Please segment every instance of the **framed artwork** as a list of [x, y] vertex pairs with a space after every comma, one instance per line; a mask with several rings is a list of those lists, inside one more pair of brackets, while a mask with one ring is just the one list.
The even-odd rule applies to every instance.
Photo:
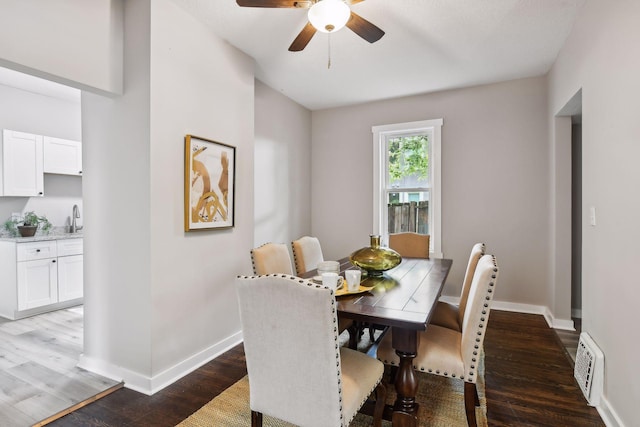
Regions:
[[185, 135], [185, 231], [227, 228], [234, 227], [234, 212], [235, 162], [235, 147], [192, 135]]

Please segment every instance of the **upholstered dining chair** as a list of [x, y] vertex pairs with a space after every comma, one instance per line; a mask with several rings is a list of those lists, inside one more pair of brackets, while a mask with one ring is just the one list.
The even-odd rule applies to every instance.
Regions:
[[462, 323], [470, 287], [476, 268], [478, 262], [485, 253], [485, 243], [476, 243], [472, 248], [467, 267], [460, 296], [459, 305], [456, 305], [442, 301], [439, 301], [431, 318], [430, 323], [436, 325], [459, 331], [461, 331]]
[[280, 243], [267, 243], [251, 250], [251, 256], [254, 275], [260, 275], [279, 273], [293, 275], [291, 259], [287, 245]]
[[295, 266], [297, 275], [300, 275], [308, 271], [316, 269], [318, 264], [324, 260], [320, 243], [318, 238], [309, 236], [304, 236], [291, 243]]
[[389, 247], [399, 253], [402, 257], [419, 258], [429, 259], [429, 255], [430, 235], [420, 234], [413, 232], [403, 232], [399, 233], [389, 234]]
[[[282, 274], [271, 274], [264, 276], [240, 276], [236, 280], [250, 392], [250, 407], [252, 415], [252, 426], [261, 426], [263, 413], [296, 425], [313, 427], [348, 426], [368, 397], [375, 389], [376, 403], [374, 414], [374, 425], [380, 427], [387, 389], [381, 382], [385, 365], [366, 354], [338, 346], [337, 313], [334, 291], [328, 287], [300, 278]], [[287, 310], [274, 310], [275, 306], [287, 305]]]
[[[464, 380], [464, 397], [467, 420], [469, 426], [477, 426], [475, 408], [480, 405], [476, 385], [479, 373], [478, 367], [481, 361], [483, 346], [490, 310], [491, 301], [493, 297], [498, 276], [498, 268], [495, 257], [491, 255], [484, 255], [479, 261], [470, 287], [469, 294], [463, 317], [462, 330], [458, 331], [430, 324], [425, 331], [420, 333], [417, 355], [413, 361], [414, 369], [422, 372]], [[377, 355], [378, 359], [393, 366], [398, 366], [399, 359], [392, 346], [392, 334], [387, 334], [382, 340], [378, 348]]]

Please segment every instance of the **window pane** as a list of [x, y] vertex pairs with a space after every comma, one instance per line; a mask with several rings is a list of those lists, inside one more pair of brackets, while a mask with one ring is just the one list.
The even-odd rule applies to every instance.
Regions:
[[387, 200], [387, 233], [410, 232], [416, 232], [422, 234], [429, 234], [429, 191], [422, 192], [389, 192]]
[[425, 135], [411, 135], [413, 136], [394, 137], [390, 137], [386, 140], [387, 160], [387, 172], [386, 181], [389, 188], [409, 188], [428, 187], [429, 183], [428, 179], [429, 175], [428, 142], [428, 137]]

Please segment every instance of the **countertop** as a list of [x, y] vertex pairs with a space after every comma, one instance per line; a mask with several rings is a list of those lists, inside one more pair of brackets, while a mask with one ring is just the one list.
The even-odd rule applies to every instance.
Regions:
[[32, 237], [14, 237], [6, 235], [0, 235], [0, 241], [4, 241], [20, 243], [43, 241], [54, 240], [62, 240], [67, 239], [82, 238], [83, 236], [82, 232], [70, 233], [63, 231], [59, 231], [54, 229], [54, 230], [47, 234], [37, 234]]

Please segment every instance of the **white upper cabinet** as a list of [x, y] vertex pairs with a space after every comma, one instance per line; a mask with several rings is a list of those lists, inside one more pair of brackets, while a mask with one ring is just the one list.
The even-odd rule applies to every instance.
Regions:
[[80, 141], [76, 141], [44, 136], [43, 144], [44, 146], [44, 173], [50, 173], [82, 176], [82, 145]]
[[43, 169], [43, 136], [8, 130], [3, 130], [1, 171], [0, 176], [0, 196], [43, 196], [44, 192]]
[[14, 196], [31, 197], [44, 195], [44, 173], [64, 174], [78, 176], [82, 176], [82, 145], [80, 141], [75, 141], [3, 129], [0, 153], [0, 196]]

